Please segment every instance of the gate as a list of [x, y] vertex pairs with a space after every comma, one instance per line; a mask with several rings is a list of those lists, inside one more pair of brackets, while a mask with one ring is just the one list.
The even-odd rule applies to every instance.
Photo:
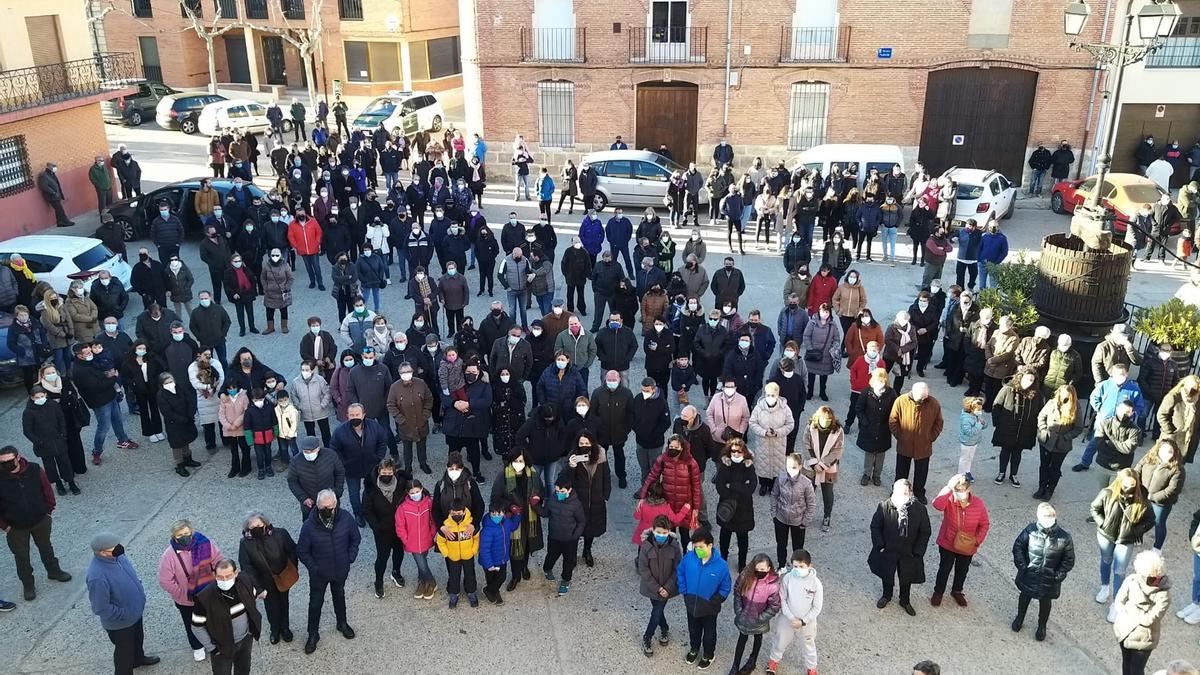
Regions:
[[685, 165], [695, 159], [697, 126], [698, 86], [693, 84], [652, 82], [638, 85], [636, 103], [636, 148], [657, 151], [662, 143], [670, 150], [676, 162]]

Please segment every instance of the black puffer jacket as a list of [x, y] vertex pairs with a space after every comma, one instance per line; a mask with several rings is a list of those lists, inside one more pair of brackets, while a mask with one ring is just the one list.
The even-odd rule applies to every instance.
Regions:
[[563, 455], [566, 445], [566, 431], [559, 415], [555, 412], [552, 420], [548, 423], [539, 408], [518, 428], [512, 447], [521, 449], [526, 455], [527, 463], [538, 466], [558, 461]]
[[632, 430], [633, 420], [632, 406], [633, 394], [627, 387], [620, 386], [615, 390], [609, 390], [606, 385], [602, 385], [593, 391], [590, 398], [591, 406], [591, 413], [600, 419], [598, 442], [605, 447], [616, 445], [623, 446]]
[[856, 413], [859, 420], [859, 427], [856, 445], [865, 452], [876, 453], [885, 452], [891, 448], [892, 442], [889, 420], [891, 410], [897, 398], [896, 392], [888, 386], [880, 396], [872, 388], [868, 388], [860, 395], [856, 405]]
[[1057, 525], [1045, 530], [1036, 523], [1030, 523], [1018, 536], [1014, 542], [1012, 552], [1016, 572], [1015, 583], [1020, 592], [1039, 599], [1055, 599], [1059, 597], [1061, 585], [1075, 564], [1075, 553], [1071, 535]]
[[1044, 399], [1036, 384], [1032, 388], [1032, 396], [1019, 392], [1011, 385], [1004, 386], [996, 397], [992, 410], [994, 429], [992, 444], [998, 447], [1027, 450], [1035, 445], [1037, 438], [1037, 425], [1038, 415], [1044, 403]]
[[1136, 520], [1131, 519], [1128, 514], [1133, 502], [1132, 497], [1124, 493], [1118, 498], [1113, 498], [1110, 489], [1104, 487], [1091, 503], [1092, 518], [1097, 526], [1099, 534], [1110, 541], [1119, 544], [1132, 544], [1140, 542], [1143, 535], [1153, 527], [1155, 521], [1153, 512], [1147, 502]]
[[556, 495], [551, 497], [544, 503], [547, 518], [549, 522], [548, 529], [548, 538], [562, 542], [576, 541], [584, 535], [587, 519], [585, 511], [578, 495], [574, 490], [563, 500], [559, 500]]
[[754, 512], [753, 497], [754, 489], [757, 484], [757, 478], [749, 452], [741, 464], [732, 463], [728, 456], [723, 457], [717, 465], [717, 471], [713, 480], [719, 497], [718, 510], [721, 503], [732, 499], [736, 504], [733, 515], [728, 521], [722, 522], [717, 518], [719, 526], [735, 532], [750, 532], [754, 527]]
[[1188, 374], [1188, 368], [1171, 359], [1165, 360], [1156, 357], [1154, 358], [1145, 358], [1140, 366], [1137, 381], [1143, 395], [1148, 401], [1157, 404], [1161, 402], [1175, 385], [1183, 376]]

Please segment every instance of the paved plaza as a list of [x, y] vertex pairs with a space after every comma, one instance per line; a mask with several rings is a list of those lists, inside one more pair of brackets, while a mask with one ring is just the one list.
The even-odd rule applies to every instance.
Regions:
[[[806, 542], [825, 590], [825, 609], [817, 622], [821, 673], [908, 673], [915, 662], [932, 658], [948, 673], [1119, 673], [1120, 654], [1103, 606], [1093, 602], [1099, 579], [1095, 527], [1084, 517], [1097, 489], [1096, 473], [1066, 473], [1055, 495], [1060, 524], [1075, 537], [1076, 564], [1053, 608], [1046, 642], [1034, 642], [1032, 619], [1018, 635], [1008, 629], [1016, 606], [1011, 548], [1018, 531], [1034, 519], [1038, 450], [1025, 452], [1021, 488], [991, 483], [998, 456], [987, 431], [975, 462], [975, 494], [986, 502], [993, 524], [966, 582], [967, 608], [929, 605], [938, 551], [932, 538], [924, 561], [928, 583], [913, 588], [914, 619], [894, 604], [877, 611], [880, 582], [867, 569], [870, 518], [878, 502], [887, 496], [894, 450], [889, 452], [883, 487], [857, 485], [862, 454], [848, 437], [830, 532], [810, 527]], [[463, 673], [684, 673], [687, 633], [682, 599], [667, 604], [673, 642], [647, 659], [638, 643], [648, 617], [650, 603], [638, 594], [632, 541], [636, 463], [631, 461], [631, 487], [613, 491], [608, 507], [608, 532], [595, 543], [595, 568], [579, 566], [568, 597], [556, 598], [555, 587], [540, 578], [541, 553], [534, 556], [533, 579], [505, 596], [505, 604], [447, 609], [444, 591], [428, 601], [411, 597], [416, 568], [406, 559], [407, 588], [388, 587], [385, 599], [372, 595], [374, 546], [367, 530], [347, 587], [348, 617], [358, 636], [349, 642], [337, 634], [328, 602], [318, 652], [302, 654], [308, 584], [303, 580], [291, 591], [291, 623], [297, 641], [270, 646], [265, 638], [255, 648], [255, 672]], [[104, 529], [119, 533], [147, 591], [146, 649], [164, 660], [144, 673], [207, 673], [210, 664], [193, 662], [176, 609], [156, 581], [157, 560], [168, 542], [170, 523], [185, 517], [231, 557], [236, 556], [243, 513], [257, 508], [298, 537], [299, 511], [284, 477], [227, 479], [228, 451], [195, 453], [204, 466], [186, 480], [175, 475], [167, 446], [135, 435], [140, 450], [107, 449], [103, 462], [80, 479], [83, 495], [60, 497], [53, 538], [64, 569], [76, 577], [68, 585], [45, 580], [37, 561], [39, 598], [23, 603], [10, 554], [0, 553], [0, 597], [19, 602], [15, 612], [0, 616], [0, 670], [5, 672], [104, 673], [111, 667], [111, 645], [89, 608], [84, 582], [92, 533]], [[1171, 518], [1164, 552], [1173, 603], [1149, 666], [1155, 671], [1175, 657], [1200, 662], [1200, 627], [1184, 625], [1173, 613], [1188, 601], [1193, 565], [1185, 530], [1200, 502], [1199, 478], [1192, 476]], [[139, 129], [109, 128], [111, 143], [126, 142], [143, 167], [146, 187], [203, 173], [205, 140], [147, 126]], [[306, 316], [317, 315], [331, 328], [337, 312], [330, 293], [308, 289], [298, 269], [290, 333], [229, 339], [230, 354], [243, 344], [290, 381], [298, 372], [298, 346]], [[773, 328], [785, 275], [781, 257], [747, 242], [745, 257], [735, 257], [748, 282], [740, 312], [758, 307]], [[914, 300], [920, 267], [858, 264], [876, 319], [884, 323]], [[929, 369], [930, 390], [942, 405], [947, 427], [935, 446], [928, 485], [931, 498], [957, 469], [957, 417], [964, 388], [948, 388], [939, 370]], [[1023, 202], [1012, 220], [1002, 222], [1013, 252], [1037, 248], [1043, 235], [1067, 229], [1068, 220], [1035, 203]], [[1170, 298], [1187, 274], [1154, 266], [1134, 273], [1128, 301], [1146, 306]], [[32, 455], [18, 428], [26, 400], [19, 387], [0, 392], [0, 439]], [[513, 206], [503, 167], [495, 169], [482, 207], [490, 223], [501, 223]], [[756, 497], [750, 553], [775, 551], [768, 497]], [[729, 670], [736, 634], [731, 601], [721, 613], [714, 673]], [[704, 227], [710, 276], [727, 252], [723, 229]], [[842, 418], [848, 402], [848, 372], [844, 369], [830, 378], [830, 404]], [[429, 487], [440, 476], [446, 453], [444, 436], [431, 437], [430, 460], [435, 476], [417, 475]], [[383, 290], [385, 315], [409, 316], [412, 305], [396, 287]], [[208, 280], [193, 241], [182, 252], [201, 290]], [[564, 214], [557, 221], [561, 253], [580, 220]], [[802, 672], [798, 647], [782, 661], [780, 673]], [[525, 221], [536, 219], [536, 203], [521, 202], [514, 208]], [[487, 297], [473, 298], [468, 312], [478, 320], [487, 310]], [[440, 586], [446, 572], [439, 555], [430, 560]], [[95, 218], [80, 218], [77, 233], [91, 233]], [[640, 353], [630, 374], [635, 382], [643, 376]], [[484, 467], [489, 480], [498, 475], [498, 459]], [[953, 283], [953, 261], [947, 262], [944, 287]], [[930, 509], [935, 538], [942, 517]], [[478, 278], [475, 270], [466, 273], [474, 292]], [[129, 417], [125, 427], [133, 434], [140, 426]], [[674, 230], [673, 237], [682, 243], [687, 231]], [[805, 410], [810, 415], [821, 402], [814, 399]], [[634, 223], [639, 209], [624, 209]], [[769, 636], [758, 666], [765, 666]]]

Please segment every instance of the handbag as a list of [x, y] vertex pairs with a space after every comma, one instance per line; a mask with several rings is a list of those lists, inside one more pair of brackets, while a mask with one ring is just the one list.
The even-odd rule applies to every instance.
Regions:
[[685, 390], [681, 390], [677, 392], [677, 402], [681, 405], [688, 405], [689, 399], [688, 392]]
[[298, 569], [292, 561], [287, 560], [283, 569], [278, 573], [273, 573], [272, 576], [275, 585], [278, 591], [285, 593], [298, 581], [299, 577]]
[[963, 555], [972, 555], [976, 549], [977, 545], [977, 539], [975, 535], [966, 532], [962, 530], [962, 509], [958, 508], [958, 514], [959, 528], [952, 543], [952, 546], [956, 553]]
[[720, 499], [716, 511], [716, 519], [719, 524], [724, 525], [730, 522], [736, 514], [738, 503], [735, 498], [728, 497]]
[[811, 348], [805, 350], [804, 359], [807, 362], [820, 362], [823, 356], [824, 350]]

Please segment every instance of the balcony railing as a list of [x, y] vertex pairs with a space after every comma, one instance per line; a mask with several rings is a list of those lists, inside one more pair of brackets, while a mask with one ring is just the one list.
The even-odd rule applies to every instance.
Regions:
[[1200, 68], [1200, 37], [1170, 37], [1165, 40], [1164, 45], [1145, 58], [1145, 68]]
[[305, 20], [305, 15], [304, 0], [280, 0], [281, 8], [285, 19], [292, 20]]
[[846, 62], [850, 37], [850, 25], [826, 27], [783, 27], [781, 31], [779, 63], [816, 62]]
[[246, 17], [249, 19], [265, 20], [269, 18], [268, 11], [267, 0], [246, 0]]
[[223, 19], [235, 19], [238, 17], [237, 4], [237, 0], [214, 0], [214, 11]]
[[163, 78], [161, 65], [151, 65], [143, 64], [142, 69], [143, 75], [146, 80], [153, 82], [163, 82]]
[[521, 45], [521, 61], [526, 62], [584, 63], [586, 59], [586, 29], [582, 27], [574, 28], [532, 28], [522, 27], [520, 35]]
[[346, 20], [363, 20], [363, 7], [362, 0], [338, 0], [339, 18]]
[[707, 27], [680, 27], [656, 26], [654, 27], [629, 27], [628, 32], [629, 38], [628, 47], [629, 63], [707, 63]]
[[137, 78], [136, 62], [133, 55], [128, 53], [108, 53], [91, 58], [17, 69], [0, 72], [0, 115], [49, 104], [101, 94], [111, 90], [124, 88], [122, 82]]

